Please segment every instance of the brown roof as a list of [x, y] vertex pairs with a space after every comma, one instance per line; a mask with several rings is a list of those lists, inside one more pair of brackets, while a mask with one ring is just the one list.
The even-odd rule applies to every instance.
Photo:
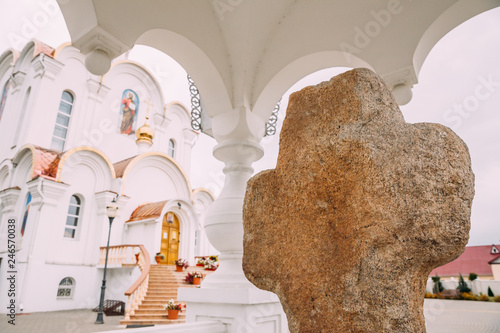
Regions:
[[63, 153], [55, 150], [46, 149], [38, 146], [34, 146], [35, 150], [35, 159], [33, 173], [31, 176], [31, 180], [39, 176], [43, 176], [47, 178], [51, 178], [55, 179], [56, 177], [60, 159]]
[[455, 260], [449, 263], [435, 269], [430, 273], [430, 277], [436, 275], [441, 276], [458, 276], [459, 274], [466, 275], [470, 273], [475, 273], [480, 276], [484, 276], [493, 275], [490, 264], [489, 263], [494, 260], [500, 258], [500, 253], [492, 253], [492, 248], [495, 247], [500, 251], [500, 246], [496, 245], [489, 245], [485, 246], [474, 246], [466, 247], [465, 251]]
[[134, 156], [127, 159], [117, 162], [113, 164], [115, 170], [116, 178], [120, 178], [124, 176], [123, 175], [126, 169], [129, 164], [136, 156]]
[[137, 207], [132, 213], [128, 221], [125, 222], [129, 222], [136, 221], [153, 218], [151, 219], [158, 218], [161, 214], [163, 208], [168, 201], [169, 200], [163, 201], [153, 203], [149, 203], [143, 204]]
[[53, 58], [55, 53], [55, 49], [48, 45], [40, 41], [34, 39], [34, 45], [35, 45], [33, 57], [35, 57], [41, 53], [43, 53]]

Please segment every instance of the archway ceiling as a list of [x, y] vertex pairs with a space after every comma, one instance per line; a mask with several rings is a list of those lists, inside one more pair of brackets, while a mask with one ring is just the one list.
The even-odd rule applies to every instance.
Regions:
[[457, 25], [478, 14], [499, 5], [496, 0], [442, 0], [438, 1], [384, 0], [363, 1], [341, 0], [155, 0], [80, 0], [76, 1], [58, 0], [74, 45], [86, 54], [98, 46], [114, 58], [137, 44], [149, 45], [167, 53], [179, 62], [194, 79], [202, 95], [206, 110], [212, 116], [243, 106], [264, 117], [269, 117], [274, 105], [288, 88], [300, 78], [319, 69], [336, 66], [358, 67], [362, 66], [372, 68], [391, 85], [402, 83], [410, 87], [417, 82], [418, 71], [428, 53], [438, 40]]

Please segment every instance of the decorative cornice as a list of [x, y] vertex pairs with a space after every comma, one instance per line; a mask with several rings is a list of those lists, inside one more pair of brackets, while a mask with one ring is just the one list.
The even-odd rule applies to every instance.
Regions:
[[11, 76], [11, 80], [12, 86], [14, 90], [18, 89], [23, 83], [26, 77], [26, 73], [19, 71], [14, 73]]
[[32, 195], [32, 201], [34, 204], [38, 203], [42, 203], [53, 205], [58, 205], [60, 197], [62, 196], [69, 186], [68, 184], [56, 181], [42, 177], [38, 177], [27, 183], [29, 190]]
[[33, 68], [35, 72], [34, 78], [44, 76], [50, 79], [54, 80], [57, 74], [64, 66], [62, 63], [46, 55], [42, 53], [36, 57], [32, 62]]
[[21, 191], [19, 187], [11, 187], [13, 188], [8, 188], [1, 191], [0, 192], [0, 206], [2, 213], [6, 214], [5, 213], [13, 211], [19, 197]]
[[114, 59], [131, 48], [117, 39], [102, 28], [97, 26], [77, 40], [73, 42], [73, 46], [79, 49], [83, 54], [87, 54], [96, 49], [100, 49], [106, 52], [110, 59]]
[[91, 78], [87, 80], [87, 87], [89, 91], [89, 98], [94, 99], [98, 102], [100, 102], [101, 103], [106, 96], [110, 91], [111, 89], [105, 85], [98, 81], [92, 78]]

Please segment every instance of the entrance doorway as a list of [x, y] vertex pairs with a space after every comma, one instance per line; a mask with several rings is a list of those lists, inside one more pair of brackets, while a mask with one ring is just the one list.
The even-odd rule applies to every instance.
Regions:
[[178, 258], [180, 227], [178, 218], [173, 212], [169, 212], [163, 217], [162, 227], [161, 252], [165, 257], [165, 259], [160, 261], [160, 264], [164, 264], [173, 265]]

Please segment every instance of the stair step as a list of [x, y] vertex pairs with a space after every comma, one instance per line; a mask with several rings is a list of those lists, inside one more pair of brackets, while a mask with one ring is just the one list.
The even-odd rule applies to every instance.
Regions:
[[[162, 314], [153, 314], [149, 313], [145, 314], [135, 314], [130, 316], [131, 319], [144, 320], [168, 319], [167, 311], [165, 309]], [[185, 318], [185, 314], [184, 313], [180, 313], [178, 317], [179, 317], [179, 319]]]
[[170, 320], [166, 319], [168, 320], [124, 320], [120, 321], [120, 325], [163, 325], [176, 324], [185, 323], [185, 319]]
[[134, 315], [130, 315], [130, 320], [124, 320], [120, 321], [120, 325], [164, 325], [181, 323], [185, 323], [185, 311], [179, 314], [179, 319], [170, 321], [167, 317], [167, 312], [163, 307], [169, 300], [174, 299], [176, 302], [178, 288], [195, 288], [200, 286], [185, 283], [185, 277], [188, 272], [193, 272], [197, 271], [208, 276], [212, 271], [204, 271], [203, 267], [199, 267], [193, 266], [180, 272], [175, 272], [175, 266], [171, 265], [153, 265], [150, 269], [147, 292], [144, 298], [135, 311]]

